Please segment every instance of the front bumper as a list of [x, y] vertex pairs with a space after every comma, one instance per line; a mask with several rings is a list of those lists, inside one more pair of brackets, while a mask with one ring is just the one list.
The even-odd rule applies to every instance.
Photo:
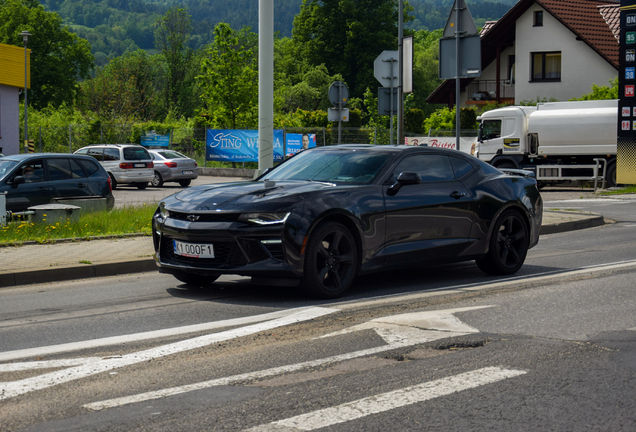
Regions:
[[[271, 227], [255, 227], [234, 220], [193, 222], [170, 218], [163, 220], [157, 213], [153, 218], [153, 238], [156, 263], [162, 273], [172, 273], [180, 271], [204, 275], [230, 274], [248, 276], [287, 278], [297, 278], [302, 276], [302, 270], [289, 264], [288, 251], [283, 240], [283, 225]], [[198, 258], [179, 255], [174, 248], [174, 240], [200, 244], [213, 244], [215, 258]]]

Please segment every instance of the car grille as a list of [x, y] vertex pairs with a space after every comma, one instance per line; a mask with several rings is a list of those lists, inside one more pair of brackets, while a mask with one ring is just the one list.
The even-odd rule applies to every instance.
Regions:
[[186, 213], [176, 212], [170, 211], [170, 218], [187, 221], [189, 215], [193, 215], [198, 216], [197, 222], [230, 222], [237, 221], [240, 215], [241, 214], [227, 214], [205, 213], [193, 214], [195, 213]]
[[162, 261], [168, 264], [183, 265], [192, 267], [207, 268], [231, 268], [243, 266], [247, 264], [247, 260], [237, 244], [234, 242], [223, 241], [219, 242], [213, 242], [215, 258], [201, 258], [185, 257], [174, 253], [174, 251], [172, 239], [164, 237], [161, 240], [161, 247], [160, 252]]

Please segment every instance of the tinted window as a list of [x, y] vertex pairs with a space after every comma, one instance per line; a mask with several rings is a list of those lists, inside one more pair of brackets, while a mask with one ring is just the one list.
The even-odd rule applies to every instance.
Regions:
[[104, 148], [104, 161], [116, 161], [120, 160], [119, 148]]
[[13, 168], [14, 166], [18, 164], [18, 162], [17, 161], [9, 160], [0, 160], [0, 179], [4, 178]]
[[332, 151], [311, 151], [299, 153], [266, 176], [269, 180], [303, 180], [322, 181], [340, 184], [368, 184], [374, 180], [388, 159], [387, 155], [375, 152], [343, 150], [336, 150]]
[[473, 169], [473, 167], [467, 160], [455, 157], [449, 157], [455, 174], [455, 178], [459, 178], [465, 175]]
[[123, 155], [125, 160], [150, 160], [151, 158], [149, 154], [145, 148], [141, 147], [125, 147], [123, 150]]
[[17, 171], [14, 177], [22, 175], [27, 183], [40, 182], [44, 180], [44, 172], [42, 160], [36, 160], [23, 163]]
[[103, 148], [89, 148], [87, 154], [88, 155], [93, 157], [101, 161], [103, 160]]
[[86, 177], [86, 174], [82, 168], [79, 164], [77, 160], [73, 159], [69, 159], [72, 176], [74, 178], [79, 178]]
[[68, 159], [49, 159], [48, 164], [49, 180], [51, 181], [71, 179], [72, 177], [72, 173], [70, 168], [70, 164]]
[[407, 157], [400, 162], [394, 171], [394, 181], [401, 172], [414, 172], [420, 175], [423, 182], [446, 181], [454, 179], [454, 174], [448, 157], [443, 155], [420, 154]]
[[91, 161], [81, 160], [76, 161], [82, 166], [83, 166], [86, 171], [88, 173], [88, 177], [98, 172], [99, 170], [99, 166], [95, 163]]

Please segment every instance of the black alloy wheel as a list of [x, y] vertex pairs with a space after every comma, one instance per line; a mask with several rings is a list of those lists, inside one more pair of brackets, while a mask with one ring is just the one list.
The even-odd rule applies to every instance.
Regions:
[[490, 240], [489, 251], [484, 258], [476, 260], [478, 267], [483, 271], [489, 274], [502, 275], [507, 275], [515, 273], [520, 269], [524, 262], [527, 254], [529, 242], [529, 232], [526, 223], [520, 214], [514, 210], [506, 210], [497, 220]]
[[161, 174], [157, 171], [155, 171], [153, 180], [151, 181], [151, 185], [154, 187], [162, 187], [164, 182], [163, 181]]
[[220, 275], [208, 275], [206, 276], [197, 274], [189, 273], [182, 271], [178, 271], [173, 274], [174, 277], [180, 281], [188, 285], [198, 287], [203, 287], [208, 286], [212, 284], [217, 280]]
[[317, 227], [315, 231], [310, 237], [306, 248], [302, 288], [310, 295], [317, 298], [325, 299], [336, 298], [352, 285], [357, 271], [358, 252], [353, 236], [345, 226], [336, 222], [327, 222]]

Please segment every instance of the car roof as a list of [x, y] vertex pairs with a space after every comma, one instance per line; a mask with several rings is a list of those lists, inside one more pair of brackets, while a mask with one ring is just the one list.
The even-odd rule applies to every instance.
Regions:
[[419, 152], [423, 151], [429, 153], [435, 153], [465, 157], [469, 155], [456, 150], [424, 146], [405, 145], [361, 144], [339, 144], [341, 145], [321, 146], [312, 148], [307, 150], [316, 151], [324, 151], [338, 149], [346, 149], [353, 150], [360, 149], [381, 152], [389, 152], [393, 153], [408, 152]]
[[51, 158], [62, 157], [81, 158], [90, 160], [93, 158], [83, 155], [67, 153], [26, 153], [24, 154], [19, 154], [4, 156], [3, 159], [8, 160], [21, 161], [33, 158]]

